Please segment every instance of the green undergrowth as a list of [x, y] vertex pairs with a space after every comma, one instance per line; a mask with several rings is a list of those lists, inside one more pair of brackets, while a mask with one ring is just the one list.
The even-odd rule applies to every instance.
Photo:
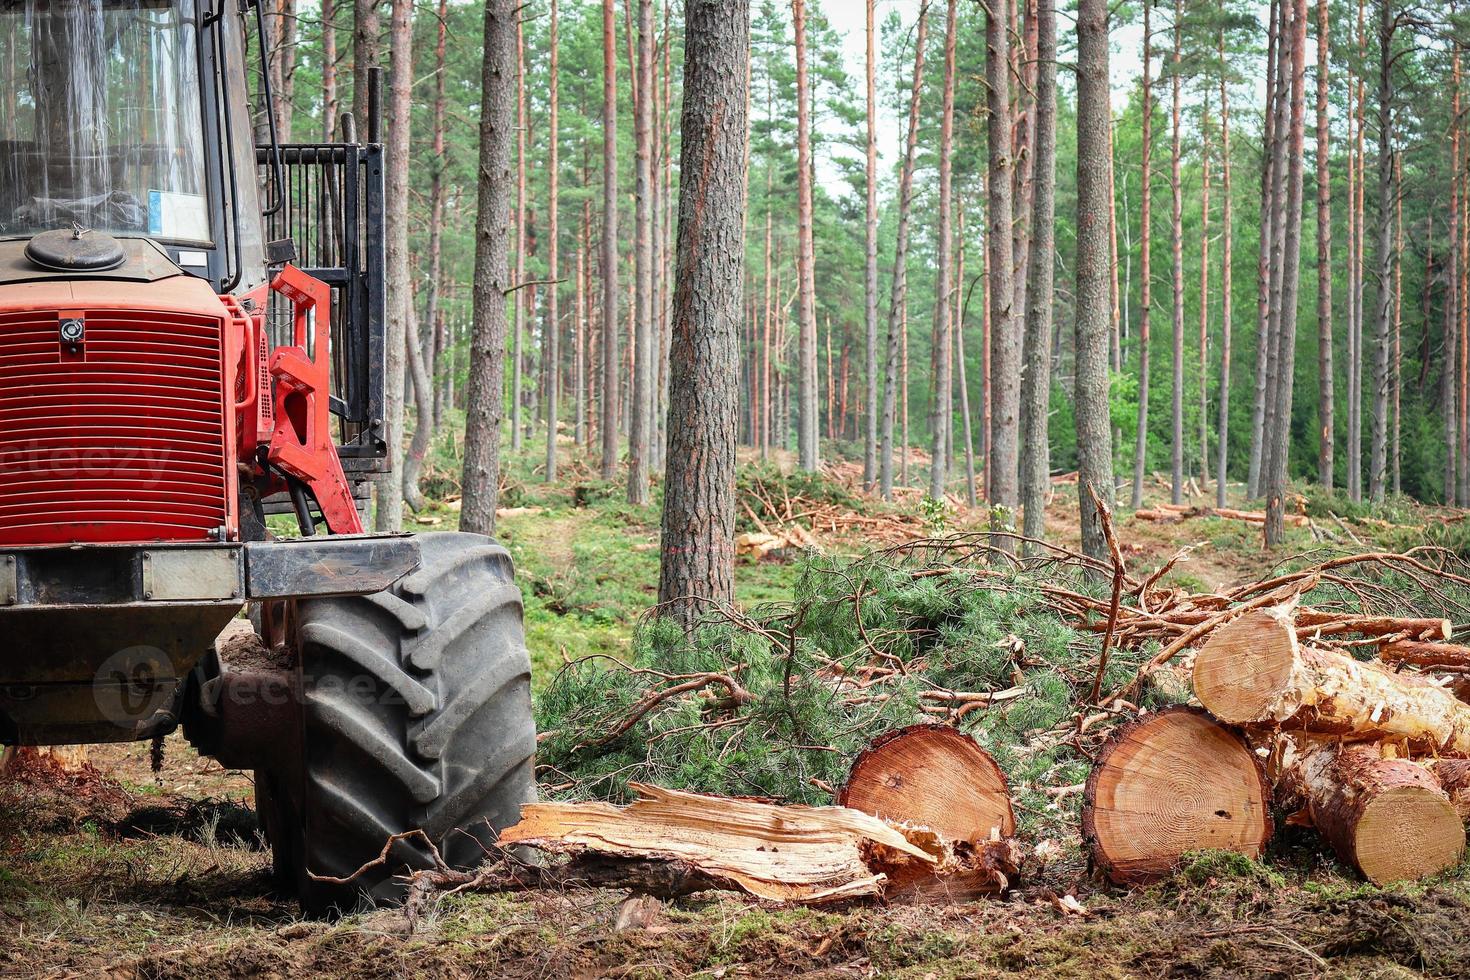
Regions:
[[[914, 723], [952, 721], [973, 735], [1004, 767], [1022, 806], [1022, 819], [1039, 833], [1070, 816], [1041, 790], [1083, 781], [1088, 770], [1085, 758], [1062, 744], [1063, 729], [1095, 679], [1097, 637], [1080, 633], [1049, 607], [1041, 587], [1045, 582], [1100, 595], [1101, 586], [1062, 564], [1027, 573], [997, 573], [974, 538], [957, 537], [942, 544], [886, 551], [855, 559], [810, 555], [804, 559], [788, 601], [760, 606], [737, 616], [711, 614], [689, 636], [669, 622], [647, 621], [634, 636], [632, 649], [620, 660], [594, 656], [564, 666], [537, 699], [543, 788], [561, 796], [625, 801], [634, 780], [706, 792], [766, 796], [792, 802], [825, 803], [842, 783], [855, 755], [883, 732]], [[738, 697], [720, 680], [705, 685], [701, 696], [672, 696], [624, 726], [640, 704], [684, 678], [704, 674], [728, 676], [745, 694]], [[1004, 692], [996, 703], [971, 710], [958, 720], [938, 710], [937, 692]], [[1126, 682], [1140, 662], [1141, 652], [1116, 651], [1105, 672], [1105, 690]]]

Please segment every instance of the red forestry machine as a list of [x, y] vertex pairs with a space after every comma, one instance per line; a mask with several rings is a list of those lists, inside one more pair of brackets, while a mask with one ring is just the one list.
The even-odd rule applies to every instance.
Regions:
[[[508, 554], [490, 539], [470, 534], [364, 535], [368, 481], [386, 472], [388, 430], [384, 426], [383, 174], [375, 83], [365, 143], [344, 117], [342, 143], [280, 144], [267, 80], [252, 114], [248, 84], [267, 34], [257, 0], [0, 0], [0, 430], [0, 633], [0, 744], [29, 746], [154, 739], [176, 730], [227, 767], [254, 770], [257, 802], [279, 880], [315, 912], [397, 896], [396, 871], [428, 863], [427, 848], [401, 841], [386, 864], [342, 884], [397, 833], [420, 827], [450, 862], [468, 866], [533, 793], [534, 737], [520, 599]], [[278, 540], [266, 526], [271, 512], [294, 516], [301, 536]]]

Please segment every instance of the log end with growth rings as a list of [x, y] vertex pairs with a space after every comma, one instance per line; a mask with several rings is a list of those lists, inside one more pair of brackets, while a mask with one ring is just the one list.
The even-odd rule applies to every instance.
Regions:
[[1455, 808], [1443, 794], [1420, 786], [1404, 786], [1381, 793], [1365, 806], [1356, 825], [1353, 844], [1358, 866], [1367, 879], [1376, 884], [1418, 879], [1454, 866], [1460, 859], [1465, 845], [1464, 825]]
[[836, 802], [881, 818], [930, 829], [952, 841], [981, 842], [997, 838], [1008, 838], [1015, 833], [1015, 819], [1007, 784], [998, 764], [974, 739], [954, 728], [939, 724], [919, 724], [887, 733], [867, 748], [856, 760]]
[[1242, 737], [1233, 729], [1214, 720], [1199, 709], [1181, 706], [1146, 715], [1120, 728], [1105, 745], [1086, 785], [1082, 815], [1083, 837], [1095, 865], [1115, 884], [1145, 884], [1169, 874], [1186, 852], [1206, 850], [1234, 851], [1255, 859], [1261, 855], [1271, 835], [1270, 790], [1264, 773]]
[[1298, 643], [1290, 607], [1277, 607], [1248, 613], [1216, 630], [1196, 656], [1193, 671], [1193, 684], [1196, 697], [1216, 718], [1231, 724], [1257, 723], [1271, 719], [1281, 706], [1282, 699], [1290, 690], [1298, 655]]

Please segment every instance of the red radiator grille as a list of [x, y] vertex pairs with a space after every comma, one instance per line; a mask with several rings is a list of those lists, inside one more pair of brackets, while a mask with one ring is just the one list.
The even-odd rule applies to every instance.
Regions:
[[180, 312], [114, 312], [86, 312], [84, 353], [68, 354], [59, 342], [57, 313], [0, 314], [0, 545], [205, 539], [227, 522], [221, 319]]

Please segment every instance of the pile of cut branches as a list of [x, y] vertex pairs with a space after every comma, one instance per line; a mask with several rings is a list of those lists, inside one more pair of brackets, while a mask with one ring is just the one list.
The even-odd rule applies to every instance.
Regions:
[[874, 505], [872, 500], [863, 498], [861, 488], [836, 474], [781, 473], [773, 469], [752, 468], [741, 471], [737, 488], [738, 522], [747, 535], [760, 535], [759, 541], [775, 548], [816, 547], [814, 535], [847, 538], [859, 537], [868, 544], [894, 544], [925, 536], [926, 522], [918, 514]]

